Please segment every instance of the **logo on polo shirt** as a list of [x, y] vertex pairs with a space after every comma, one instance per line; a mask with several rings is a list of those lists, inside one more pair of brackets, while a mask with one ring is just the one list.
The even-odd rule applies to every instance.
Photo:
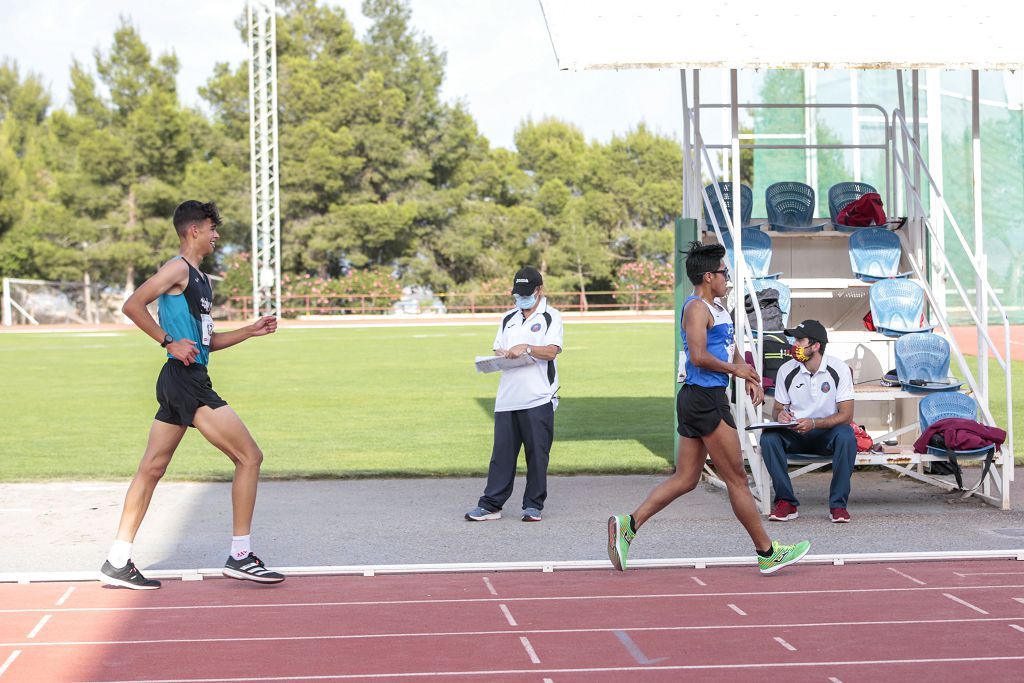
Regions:
[[533, 325], [530, 327], [531, 332], [538, 332], [541, 328], [541, 324], [538, 322]]
[[821, 389], [822, 393], [828, 393], [830, 390], [830, 384], [827, 382], [823, 382], [821, 385]]

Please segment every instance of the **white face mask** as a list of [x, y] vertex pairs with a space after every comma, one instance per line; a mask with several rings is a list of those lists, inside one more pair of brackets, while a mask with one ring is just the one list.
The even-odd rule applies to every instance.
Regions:
[[514, 295], [516, 306], [521, 310], [530, 310], [537, 302], [536, 292], [527, 297], [518, 295]]

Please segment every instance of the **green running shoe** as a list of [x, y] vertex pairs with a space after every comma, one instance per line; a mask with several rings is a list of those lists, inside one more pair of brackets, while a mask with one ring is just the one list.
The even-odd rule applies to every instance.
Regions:
[[810, 541], [801, 541], [793, 545], [786, 545], [782, 544], [777, 541], [773, 541], [772, 546], [773, 554], [769, 557], [763, 557], [758, 554], [758, 561], [761, 574], [770, 574], [775, 572], [802, 559], [810, 549]]
[[614, 515], [608, 519], [608, 550], [609, 558], [615, 568], [621, 571], [625, 571], [627, 567], [627, 561], [630, 545], [635, 535], [630, 526], [629, 515]]

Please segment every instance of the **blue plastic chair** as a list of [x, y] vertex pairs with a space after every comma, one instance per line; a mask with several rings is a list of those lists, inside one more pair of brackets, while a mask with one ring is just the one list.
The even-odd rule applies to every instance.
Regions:
[[812, 224], [815, 207], [815, 191], [809, 186], [801, 182], [790, 181], [774, 183], [767, 188], [765, 194], [765, 201], [770, 229], [781, 232], [818, 232], [824, 229], [825, 223]]
[[[752, 281], [755, 292], [759, 292], [769, 288], [775, 289], [779, 294], [779, 306], [782, 313], [783, 323], [783, 327], [788, 326], [792, 297], [790, 287], [779, 280], [768, 278], [753, 278]], [[754, 330], [755, 336], [758, 331]]]
[[862, 182], [841, 182], [831, 187], [829, 191], [829, 206], [831, 222], [837, 231], [846, 232], [854, 232], [864, 229], [863, 226], [852, 226], [840, 224], [838, 220], [838, 215], [847, 205], [868, 193], [877, 193], [876, 189], [869, 184]]
[[[744, 227], [742, 231], [742, 250], [744, 259], [750, 271], [751, 278], [777, 279], [782, 273], [781, 272], [771, 273], [767, 272], [770, 266], [772, 255], [772, 240], [768, 234], [758, 229]], [[733, 262], [733, 239], [730, 232], [723, 232], [723, 244], [727, 250], [726, 263], [731, 266]]]
[[947, 340], [937, 334], [929, 333], [906, 334], [895, 341], [895, 360], [898, 379], [905, 390], [917, 393], [927, 393], [939, 391], [952, 391], [960, 388], [962, 383], [949, 376], [950, 350]]
[[[714, 217], [720, 229], [724, 233], [730, 229], [724, 213], [722, 205], [719, 203], [714, 184], [709, 184], [704, 190], [710, 203]], [[748, 226], [752, 214], [753, 194], [751, 188], [741, 184], [741, 198], [740, 207], [742, 227], [760, 227], [761, 223]], [[718, 184], [725, 206], [725, 210], [731, 222], [733, 206], [732, 182], [720, 182]], [[714, 228], [705, 208], [705, 220], [709, 230]]]
[[[975, 399], [968, 395], [957, 392], [944, 392], [929, 395], [922, 399], [919, 406], [919, 422], [922, 433], [933, 423], [946, 418], [957, 418], [977, 420], [978, 408]], [[955, 461], [963, 459], [986, 460], [979, 482], [971, 491], [977, 490], [987, 475], [995, 449], [994, 445], [980, 448], [968, 450], [953, 450], [954, 458], [953, 465], [958, 486], [963, 490], [962, 481], [959, 468]], [[946, 449], [928, 445], [925, 450], [929, 455], [949, 458]]]
[[855, 277], [865, 282], [873, 282], [883, 279], [908, 277], [910, 272], [899, 273], [898, 268], [902, 250], [899, 238], [890, 230], [883, 228], [862, 228], [850, 235], [849, 248], [851, 267]]
[[934, 326], [922, 326], [921, 322], [924, 312], [924, 292], [916, 282], [905, 279], [886, 279], [875, 282], [869, 289], [869, 297], [870, 309], [874, 325], [880, 333], [894, 337], [917, 332], [931, 331]]

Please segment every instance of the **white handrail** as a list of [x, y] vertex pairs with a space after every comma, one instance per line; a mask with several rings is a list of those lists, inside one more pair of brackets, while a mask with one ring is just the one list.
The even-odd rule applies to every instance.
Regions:
[[[929, 170], [917, 143], [910, 132], [903, 112], [896, 108], [893, 113], [894, 126], [898, 122], [903, 145], [913, 151], [917, 162], [942, 208], [967, 256], [975, 277], [1001, 317], [1004, 336], [1004, 355], [1000, 355], [998, 349], [968, 298], [967, 293], [942, 247], [936, 250], [948, 275], [952, 280], [959, 296], [975, 324], [978, 334], [982, 336], [1004, 373], [1005, 380], [1008, 462], [1004, 467], [1010, 467], [1008, 479], [1012, 480], [1015, 453], [1013, 432], [1011, 343], [1009, 317], [985, 274], [980, 271], [976, 254], [970, 248], [938, 185]], [[912, 182], [907, 162], [897, 148], [894, 134], [893, 139], [893, 161], [904, 176], [906, 191], [914, 201], [921, 214], [922, 222], [936, 244], [943, 244], [927, 215], [919, 189]], [[982, 395], [962, 353], [953, 345], [959, 363], [973, 391], [978, 395]], [[995, 425], [995, 421], [987, 404], [987, 394], [984, 403], [978, 402], [984, 416], [990, 424]], [[908, 248], [906, 252], [909, 260], [917, 275], [922, 281], [927, 281]], [[947, 335], [952, 338], [951, 330], [944, 316], [938, 313], [937, 317]], [[942, 311], [929, 288], [925, 290], [934, 311]]]
[[[736, 299], [736, 307], [745, 306], [744, 301], [745, 291], [749, 291], [754, 305], [756, 325], [760, 331], [764, 327], [756, 292], [742, 253], [742, 233], [733, 229], [733, 217], [724, 211], [725, 203], [717, 180], [720, 176], [694, 121], [693, 109], [686, 111], [694, 131], [694, 147], [701, 153], [697, 155], [697, 167], [695, 176], [701, 179], [702, 159], [706, 162], [712, 177], [714, 190], [727, 225], [733, 238], [734, 269], [740, 274]], [[756, 370], [759, 376], [763, 374], [763, 343], [761, 339], [754, 336], [747, 317], [742, 315], [740, 333], [744, 349], [747, 342], [752, 342]], [[744, 392], [737, 392], [737, 403], [751, 423], [759, 421], [759, 417], [748, 395]], [[723, 235], [707, 194], [702, 189], [701, 194], [706, 213], [711, 219], [712, 226], [719, 243], [724, 245]], [[734, 197], [734, 213], [738, 214], [741, 208], [741, 198]], [[749, 447], [749, 443], [741, 439]]]

